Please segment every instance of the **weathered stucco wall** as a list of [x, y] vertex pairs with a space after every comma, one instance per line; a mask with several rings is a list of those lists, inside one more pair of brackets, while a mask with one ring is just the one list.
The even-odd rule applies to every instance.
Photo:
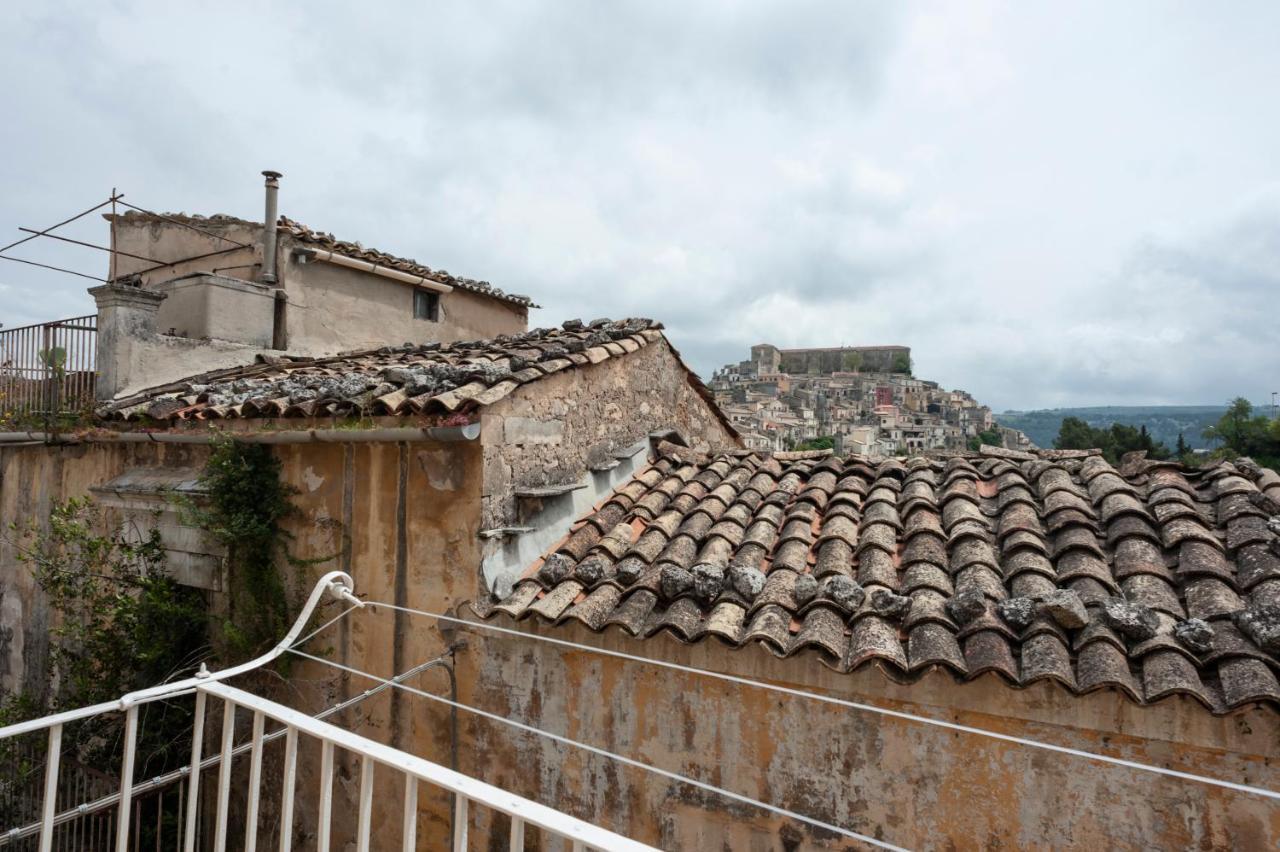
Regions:
[[[295, 500], [300, 510], [291, 524], [296, 555], [305, 559], [334, 558], [306, 568], [305, 587], [323, 572], [339, 567], [353, 575], [358, 592], [369, 599], [440, 613], [473, 595], [480, 558], [478, 532], [482, 463], [479, 442], [327, 445], [310, 444], [278, 448], [286, 479], [301, 489]], [[442, 654], [447, 644], [433, 622], [383, 608], [366, 608], [347, 618], [308, 644], [310, 653], [331, 652], [334, 661], [385, 677]], [[397, 690], [355, 707], [334, 721], [370, 737], [448, 765], [450, 729], [448, 713]], [[376, 685], [314, 662], [298, 661], [290, 675], [290, 684], [277, 698], [312, 713]], [[342, 754], [337, 762], [334, 849], [353, 836], [360, 762]], [[374, 825], [399, 837], [404, 787], [388, 770], [376, 776]], [[419, 829], [423, 849], [443, 846], [448, 830], [448, 800], [422, 785]], [[298, 827], [303, 848], [314, 841], [316, 796], [310, 791], [298, 799]], [[440, 670], [423, 674], [412, 686], [447, 694], [447, 679]], [[319, 750], [301, 752], [300, 778], [318, 778]], [[338, 614], [337, 604], [328, 607], [325, 618]], [[395, 848], [390, 840], [374, 848]]]
[[[115, 276], [121, 277], [141, 272], [144, 287], [194, 272], [220, 271], [233, 277], [254, 280], [258, 277], [261, 261], [261, 227], [233, 219], [203, 220], [198, 225], [210, 233], [202, 233], [176, 223], [134, 214], [117, 218], [113, 228], [114, 243], [117, 251], [141, 257], [129, 257], [119, 253], [116, 258]], [[150, 258], [163, 263], [190, 257], [196, 259], [145, 272], [158, 264], [139, 258]]]
[[281, 238], [281, 279], [289, 299], [286, 311], [287, 347], [292, 352], [317, 355], [389, 345], [477, 339], [521, 332], [527, 329], [527, 309], [460, 289], [440, 296], [438, 322], [413, 318], [413, 285], [322, 262], [299, 263], [291, 251], [296, 242], [283, 234]]
[[518, 487], [578, 482], [592, 467], [608, 462], [613, 454], [645, 438], [654, 430], [674, 428], [695, 448], [706, 449], [739, 445], [707, 403], [689, 385], [686, 369], [663, 339], [622, 358], [611, 358], [598, 364], [563, 370], [520, 389], [483, 411], [481, 440], [486, 448], [483, 522], [490, 528], [518, 522], [514, 490]]
[[199, 468], [207, 454], [207, 447], [192, 445], [132, 444], [88, 444], [72, 446], [0, 447], [0, 694], [10, 694], [24, 690], [42, 696], [46, 688], [50, 615], [45, 598], [32, 578], [30, 568], [18, 561], [10, 525], [37, 522], [46, 526], [53, 504], [74, 497], [89, 496], [89, 490], [132, 468]]
[[[278, 278], [288, 297], [285, 319], [288, 351], [305, 355], [328, 355], [343, 351], [389, 345], [475, 339], [526, 331], [529, 311], [523, 307], [459, 289], [441, 296], [439, 321], [416, 320], [413, 316], [413, 286], [368, 273], [324, 263], [299, 263], [293, 252], [294, 247], [308, 248], [281, 232], [277, 250]], [[178, 225], [156, 220], [129, 218], [116, 222], [116, 245], [121, 251], [162, 260], [201, 255], [232, 248], [232, 244]], [[254, 281], [261, 275], [261, 227], [232, 220], [207, 220], [199, 226], [251, 246], [144, 274], [144, 286], [151, 286], [186, 274], [220, 269], [224, 275]], [[121, 256], [116, 274], [125, 275], [155, 265]], [[177, 320], [159, 324], [162, 332]]]
[[[482, 463], [479, 442], [398, 444], [307, 444], [276, 447], [284, 479], [298, 490], [294, 500], [298, 511], [287, 523], [294, 564], [282, 563], [292, 595], [300, 601], [321, 574], [339, 567], [351, 574], [362, 597], [440, 612], [474, 596], [480, 560], [478, 532]], [[200, 468], [207, 457], [207, 445], [93, 443], [73, 446], [37, 446], [0, 449], [0, 523], [48, 518], [53, 501], [88, 495], [91, 489], [132, 468]], [[441, 654], [447, 644], [433, 623], [381, 608], [370, 608], [346, 619], [308, 643], [307, 650], [361, 670], [389, 675]], [[0, 694], [26, 689], [41, 694], [46, 687], [51, 613], [28, 568], [17, 562], [12, 544], [0, 539]], [[451, 728], [448, 714], [396, 691], [364, 703], [333, 720], [363, 734], [448, 765]], [[317, 663], [297, 659], [289, 669], [287, 681], [274, 674], [250, 675], [235, 684], [314, 714], [374, 685]], [[300, 785], [295, 824], [302, 849], [314, 841], [319, 750], [309, 746], [300, 750]], [[360, 764], [345, 754], [337, 761], [334, 849], [353, 833]], [[426, 849], [443, 845], [449, 828], [447, 798], [422, 785], [419, 834]], [[375, 824], [399, 834], [403, 791], [388, 771], [378, 777]], [[278, 831], [278, 791], [268, 787], [260, 824], [265, 837]], [[423, 675], [413, 686], [447, 694], [447, 678], [438, 670]], [[280, 747], [266, 750], [266, 778], [279, 778]], [[319, 616], [326, 620], [340, 612], [338, 603], [327, 603]], [[225, 611], [225, 595], [211, 594], [211, 609]]]
[[[1273, 848], [1280, 839], [1280, 809], [1264, 799], [838, 707], [513, 637], [487, 636], [477, 630], [458, 661], [462, 702], [909, 848]], [[873, 669], [842, 676], [822, 666], [815, 657], [779, 660], [758, 646], [736, 651], [709, 641], [690, 647], [664, 636], [641, 642], [617, 632], [599, 636], [567, 624], [547, 635], [819, 692], [1002, 732], [1275, 789], [1280, 788], [1280, 725], [1274, 708], [1260, 708], [1218, 719], [1190, 699], [1171, 699], [1143, 709], [1110, 692], [1074, 697], [1047, 684], [1018, 692], [992, 676], [964, 685], [937, 671], [914, 685], [895, 685]], [[473, 716], [464, 727], [463, 749], [470, 773], [665, 849], [779, 850], [860, 848], [856, 842]], [[506, 820], [481, 816], [477, 836], [503, 836]]]

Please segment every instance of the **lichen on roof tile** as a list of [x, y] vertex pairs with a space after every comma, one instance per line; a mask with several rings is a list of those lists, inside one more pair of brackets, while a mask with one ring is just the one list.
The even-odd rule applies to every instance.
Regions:
[[[840, 459], [829, 453], [724, 453], [694, 458], [673, 447], [660, 451], [655, 466], [620, 486], [605, 503], [611, 524], [625, 526], [641, 518], [649, 525], [627, 549], [628, 570], [600, 580], [590, 594], [611, 583], [620, 590], [591, 597], [589, 627], [620, 627], [641, 638], [657, 631], [694, 643], [711, 636], [733, 647], [759, 643], [781, 658], [813, 653], [838, 672], [874, 665], [896, 681], [911, 681], [940, 666], [962, 682], [991, 672], [1015, 688], [1046, 681], [1075, 695], [1106, 689], [1140, 704], [1183, 694], [1218, 715], [1258, 702], [1280, 708], [1280, 657], [1271, 639], [1280, 605], [1280, 540], [1265, 510], [1267, 479], [1222, 466], [1200, 471], [1128, 458], [1119, 471], [1097, 455], [1045, 452], [1012, 458], [982, 456], [924, 457], [870, 467], [864, 459]], [[518, 617], [529, 609], [528, 590], [518, 587], [507, 602], [477, 608], [484, 618], [502, 612]], [[831, 582], [856, 595], [857, 604], [847, 608], [827, 591]], [[565, 593], [584, 590], [580, 575], [569, 573]], [[531, 609], [550, 621], [560, 616], [554, 605]], [[569, 543], [553, 555], [581, 562]], [[1160, 510], [1190, 504], [1191, 515]], [[617, 597], [612, 613], [596, 609]]]

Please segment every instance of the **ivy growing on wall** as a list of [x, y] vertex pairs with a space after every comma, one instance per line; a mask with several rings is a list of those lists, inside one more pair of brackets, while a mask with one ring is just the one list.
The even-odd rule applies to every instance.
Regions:
[[280, 462], [265, 445], [236, 442], [224, 437], [215, 442], [200, 479], [205, 496], [188, 504], [191, 519], [226, 549], [228, 613], [222, 624], [221, 637], [226, 655], [238, 659], [250, 657], [269, 649], [287, 632], [291, 622], [288, 592], [280, 567], [281, 561], [296, 564], [307, 564], [292, 557], [288, 549], [289, 536], [281, 522], [295, 510], [291, 499], [297, 491], [282, 480]]

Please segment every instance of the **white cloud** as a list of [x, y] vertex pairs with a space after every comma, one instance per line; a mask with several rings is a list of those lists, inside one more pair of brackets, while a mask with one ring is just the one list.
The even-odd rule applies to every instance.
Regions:
[[[17, 82], [0, 93], [6, 118], [0, 227], [50, 223], [119, 185], [145, 206], [257, 216], [260, 168], [283, 170], [282, 210], [312, 225], [532, 296], [546, 308], [533, 318], [541, 326], [572, 317], [644, 315], [662, 319], [694, 366], [706, 373], [764, 339], [783, 345], [912, 344], [920, 372], [1002, 408], [1131, 401], [1212, 402], [1232, 393], [1265, 394], [1276, 365], [1276, 207], [1280, 122], [1264, 109], [1280, 60], [1262, 33], [1274, 30], [1278, 9], [1264, 4], [1232, 15], [1149, 4], [1079, 4], [1072, 15], [1034, 4], [740, 4], [376, 4], [353, 15], [345, 6], [226, 3], [196, 16], [180, 4], [121, 2], [86, 12], [70, 5], [23, 7], [0, 35], [0, 74]], [[0, 265], [0, 318], [9, 325], [90, 310], [81, 280]], [[41, 245], [31, 255], [96, 273], [102, 259], [87, 250]], [[74, 234], [102, 240], [101, 221], [87, 219]]]

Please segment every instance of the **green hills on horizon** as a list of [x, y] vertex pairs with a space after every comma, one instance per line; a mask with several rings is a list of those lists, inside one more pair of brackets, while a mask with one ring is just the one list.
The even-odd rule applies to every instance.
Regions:
[[[1119, 423], [1137, 428], [1144, 426], [1155, 441], [1163, 443], [1172, 448], [1181, 433], [1188, 445], [1194, 449], [1208, 449], [1213, 447], [1201, 434], [1207, 427], [1216, 424], [1226, 410], [1226, 404], [1214, 405], [1122, 406], [1076, 407], [1025, 411], [1013, 410], [997, 414], [995, 418], [1000, 425], [1021, 430], [1040, 448], [1052, 448], [1063, 420], [1068, 417], [1080, 418], [1093, 428], [1104, 428]], [[1271, 414], [1270, 403], [1255, 406], [1255, 414]]]

